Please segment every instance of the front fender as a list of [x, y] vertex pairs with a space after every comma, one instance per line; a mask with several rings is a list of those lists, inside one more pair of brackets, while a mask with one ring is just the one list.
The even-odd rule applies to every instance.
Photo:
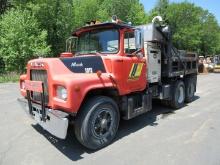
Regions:
[[26, 90], [24, 88], [24, 82], [27, 78], [27, 76], [28, 75], [24, 74], [22, 75], [21, 75], [19, 80], [20, 88], [20, 92], [23, 97], [26, 97], [27, 93], [26, 95]]
[[75, 76], [71, 77], [67, 76], [62, 78], [61, 76], [55, 78], [56, 83], [57, 82], [55, 86], [60, 85], [64, 86], [67, 90], [68, 96], [67, 100], [65, 101], [60, 100], [55, 97], [53, 99], [53, 105], [52, 105], [54, 109], [58, 109], [63, 108], [67, 111], [71, 113], [77, 113], [86, 96], [89, 91], [97, 89], [110, 88], [116, 88], [116, 84], [112, 81], [108, 74], [103, 73], [100, 77], [96, 74], [82, 74]]

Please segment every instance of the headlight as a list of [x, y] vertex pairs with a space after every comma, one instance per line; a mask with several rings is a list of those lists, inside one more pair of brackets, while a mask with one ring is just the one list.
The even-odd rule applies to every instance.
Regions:
[[56, 94], [57, 98], [64, 100], [68, 99], [67, 98], [67, 91], [65, 87], [61, 86], [57, 86]]

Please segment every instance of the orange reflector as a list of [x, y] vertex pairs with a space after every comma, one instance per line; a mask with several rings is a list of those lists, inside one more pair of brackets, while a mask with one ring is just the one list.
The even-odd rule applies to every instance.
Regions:
[[96, 72], [96, 73], [98, 77], [101, 77], [102, 73], [100, 70]]
[[80, 86], [76, 85], [74, 88], [76, 92], [79, 92], [80, 90]]

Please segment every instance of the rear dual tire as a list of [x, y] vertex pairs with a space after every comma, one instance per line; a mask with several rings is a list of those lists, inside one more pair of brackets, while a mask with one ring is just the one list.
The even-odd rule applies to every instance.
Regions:
[[172, 108], [177, 109], [178, 109], [184, 106], [184, 102], [189, 103], [193, 101], [195, 95], [196, 87], [196, 77], [192, 77], [194, 76], [186, 78], [184, 82], [180, 80], [176, 81], [172, 86], [172, 90], [171, 99], [170, 101], [166, 101], [166, 105], [170, 105]]
[[184, 85], [183, 81], [179, 80], [177, 81], [176, 81], [172, 88], [172, 92], [173, 91], [171, 95], [170, 106], [175, 109], [178, 109], [184, 106], [185, 96], [185, 83]]
[[189, 77], [191, 78], [187, 78], [185, 81], [185, 85], [186, 87], [185, 91], [186, 95], [185, 102], [188, 103], [192, 102], [194, 98], [196, 90], [196, 77]]

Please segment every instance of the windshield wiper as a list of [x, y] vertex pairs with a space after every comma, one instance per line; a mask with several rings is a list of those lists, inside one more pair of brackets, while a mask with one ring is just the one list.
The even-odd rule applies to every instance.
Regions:
[[102, 53], [96, 50], [92, 50], [94, 51], [89, 51], [77, 52], [76, 55], [90, 54], [100, 55], [104, 55]]
[[104, 55], [102, 53], [96, 50], [95, 53], [97, 55]]

